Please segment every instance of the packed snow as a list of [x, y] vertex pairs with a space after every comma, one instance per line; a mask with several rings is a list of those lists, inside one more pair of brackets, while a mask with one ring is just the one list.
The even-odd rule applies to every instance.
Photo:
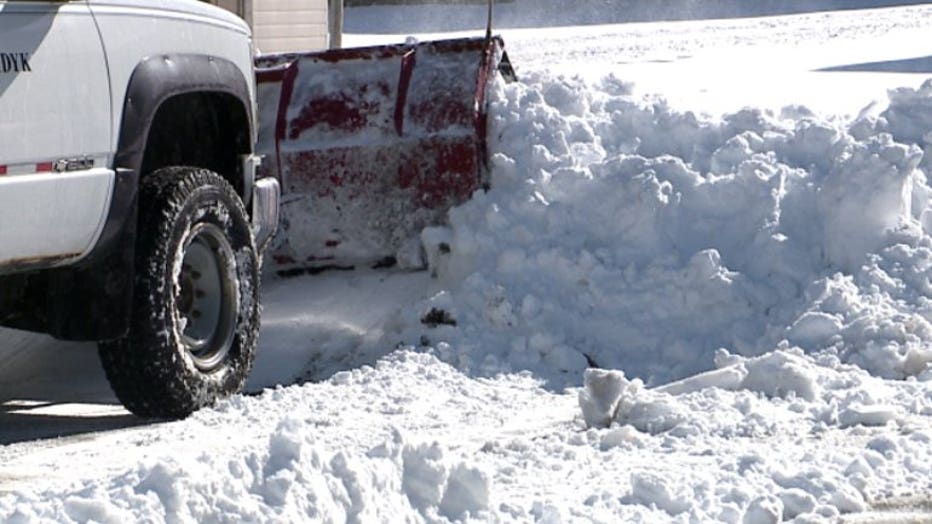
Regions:
[[[699, 62], [670, 63], [660, 79], [741, 51], [747, 59], [757, 49], [746, 39], [772, 26], [798, 55], [824, 46], [825, 20], [847, 37], [831, 54], [880, 42], [868, 61], [912, 59], [932, 49], [902, 46], [886, 32], [902, 27], [911, 34], [932, 29], [932, 6], [738, 20], [649, 24], [664, 29], [655, 40], [640, 24], [572, 29], [586, 38], [596, 69], [576, 72], [558, 60], [562, 32], [548, 45], [548, 28], [505, 37], [521, 81], [494, 85], [491, 106], [492, 188], [450, 212], [448, 224], [421, 233], [430, 267], [425, 272], [365, 271], [266, 281], [264, 325], [252, 388], [301, 379], [310, 381], [235, 397], [182, 421], [62, 439], [0, 446], [0, 520], [14, 522], [206, 522], [658, 522], [799, 523], [928, 520], [932, 495], [932, 184], [932, 80], [929, 74], [883, 76], [884, 100], [876, 100], [871, 72], [842, 77], [784, 76], [776, 66], [770, 84], [803, 77], [822, 98], [845, 98], [846, 106], [733, 107], [693, 96], [681, 85], [647, 94], [632, 69], [614, 65], [633, 31], [647, 50], [631, 59], [649, 61], [680, 46]], [[865, 77], [871, 92], [836, 87]], [[37, 479], [29, 475], [55, 464], [68, 470]], [[706, 37], [743, 49], [703, 49]], [[346, 17], [379, 17], [380, 11], [361, 8]], [[859, 94], [871, 95], [850, 112]]]

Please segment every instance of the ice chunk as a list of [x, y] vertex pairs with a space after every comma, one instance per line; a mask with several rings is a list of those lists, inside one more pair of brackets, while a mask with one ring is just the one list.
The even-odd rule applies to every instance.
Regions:
[[585, 423], [589, 427], [604, 428], [610, 425], [615, 415], [619, 400], [623, 392], [632, 387], [631, 382], [626, 379], [623, 372], [619, 371], [597, 369], [593, 368], [585, 370], [584, 377], [584, 387], [579, 393], [579, 403], [582, 410]]

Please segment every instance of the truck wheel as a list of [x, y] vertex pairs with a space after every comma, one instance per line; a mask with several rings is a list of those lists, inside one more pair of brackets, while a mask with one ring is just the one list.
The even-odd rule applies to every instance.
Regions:
[[129, 333], [124, 338], [99, 344], [99, 351], [106, 375], [117, 396], [127, 409], [140, 416], [179, 418], [241, 390], [253, 362], [259, 324], [259, 264], [248, 218], [240, 199], [230, 184], [213, 172], [201, 169], [174, 167], [157, 170], [141, 181], [139, 199], [139, 219], [136, 244], [133, 310]]

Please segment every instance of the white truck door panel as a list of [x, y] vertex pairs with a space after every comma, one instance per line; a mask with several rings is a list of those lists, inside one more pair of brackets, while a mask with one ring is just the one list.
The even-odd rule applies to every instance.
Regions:
[[[76, 258], [95, 241], [101, 225], [106, 218], [106, 212], [112, 191], [113, 173], [104, 167], [91, 170], [68, 173], [53, 173], [46, 175], [37, 175], [35, 181], [29, 181], [26, 177], [14, 176], [0, 182], [0, 230], [4, 231], [0, 245], [0, 256], [7, 257], [9, 263], [28, 262], [32, 260], [23, 257], [24, 253], [40, 259], [57, 258], [56, 262]], [[31, 202], [36, 204], [22, 206], [8, 206], [7, 202]], [[74, 202], [95, 203], [95, 205], [74, 205]], [[50, 214], [49, 209], [61, 210]]]
[[48, 260], [64, 263], [78, 259], [92, 248], [107, 216], [114, 176], [108, 165], [112, 140], [110, 90], [107, 67], [97, 29], [86, 1], [54, 2], [0, 1], [0, 270], [24, 263]]

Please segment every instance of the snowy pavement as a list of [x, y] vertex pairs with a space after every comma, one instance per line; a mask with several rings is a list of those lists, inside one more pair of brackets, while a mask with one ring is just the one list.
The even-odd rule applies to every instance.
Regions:
[[[925, 70], [932, 6], [736, 20], [508, 30], [504, 34], [522, 81], [497, 87], [492, 103], [493, 188], [451, 212], [448, 227], [430, 228], [421, 236], [433, 260], [430, 272], [338, 272], [265, 282], [263, 332], [250, 391], [179, 422], [143, 424], [113, 405], [91, 348], [3, 331], [11, 345], [0, 354], [1, 401], [0, 521], [337, 522], [927, 522], [932, 520], [932, 286], [932, 82]], [[889, 68], [919, 68], [919, 73], [889, 73]], [[365, 43], [388, 37], [350, 36]]]
[[[918, 87], [924, 78], [932, 74], [932, 39], [927, 38], [932, 7], [926, 4], [911, 7], [814, 13], [753, 18], [549, 27], [545, 29], [498, 28], [519, 74], [538, 71], [597, 79], [609, 73], [632, 84], [636, 96], [661, 95], [679, 110], [720, 114], [748, 106], [777, 110], [788, 105], [805, 105], [823, 114], [855, 116], [871, 104], [883, 104], [890, 86]], [[403, 41], [399, 35], [348, 34], [344, 39], [350, 46]], [[441, 33], [421, 32], [417, 21], [408, 23], [414, 36], [420, 39], [481, 35], [481, 30]], [[850, 68], [843, 74], [828, 74], [832, 68]], [[377, 20], [370, 20], [371, 26], [379, 27]], [[430, 27], [430, 21], [421, 21], [422, 26]]]

